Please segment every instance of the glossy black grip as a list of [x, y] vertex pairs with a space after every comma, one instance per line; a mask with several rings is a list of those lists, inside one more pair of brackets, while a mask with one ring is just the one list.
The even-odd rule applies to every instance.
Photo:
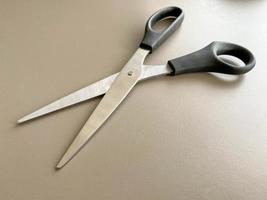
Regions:
[[[158, 47], [176, 30], [177, 30], [183, 21], [184, 17], [184, 13], [183, 13], [182, 9], [181, 9], [177, 7], [167, 7], [158, 11], [151, 16], [148, 20], [146, 24], [145, 33], [144, 37], [140, 45], [140, 47], [145, 49], [150, 50], [150, 53]], [[175, 18], [175, 19], [168, 27], [161, 31], [157, 31], [152, 28], [153, 25], [157, 23], [157, 22], [170, 17]]]
[[[215, 72], [227, 74], [243, 74], [249, 71], [255, 66], [256, 62], [255, 58], [251, 52], [247, 49], [241, 46], [235, 44], [223, 42], [212, 42], [211, 44], [204, 48], [196, 52], [186, 55], [185, 56], [168, 61], [168, 65], [171, 67], [172, 71], [171, 75], [176, 75], [188, 73], [203, 72]], [[229, 55], [238, 58], [244, 62], [246, 66], [238, 66], [227, 62], [218, 57], [221, 55]]]

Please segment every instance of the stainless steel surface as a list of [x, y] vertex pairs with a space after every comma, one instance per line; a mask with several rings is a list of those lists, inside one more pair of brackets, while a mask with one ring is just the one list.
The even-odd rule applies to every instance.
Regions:
[[[120, 73], [116, 73], [116, 74], [111, 75], [101, 80], [91, 84], [90, 85], [72, 93], [53, 102], [27, 115], [23, 117], [16, 122], [21, 123], [22, 123], [27, 121], [50, 113], [67, 107], [93, 98], [102, 95], [106, 93], [118, 75]], [[165, 75], [170, 73], [170, 68], [166, 65], [144, 65], [142, 75], [140, 79], [141, 80], [161, 75]]]
[[64, 166], [74, 155], [78, 153], [78, 152], [102, 125], [114, 111], [124, 99], [139, 80], [141, 79], [143, 71], [143, 63], [146, 56], [148, 55], [149, 51], [144, 49], [138, 48], [137, 50], [120, 72], [103, 98], [89, 118], [83, 127], [67, 150], [59, 162], [56, 168], [60, 168]]

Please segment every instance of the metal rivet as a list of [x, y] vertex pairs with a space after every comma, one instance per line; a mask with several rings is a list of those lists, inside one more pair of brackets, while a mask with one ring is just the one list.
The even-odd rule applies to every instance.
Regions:
[[133, 75], [133, 71], [129, 71], [128, 74], [128, 76], [132, 76]]

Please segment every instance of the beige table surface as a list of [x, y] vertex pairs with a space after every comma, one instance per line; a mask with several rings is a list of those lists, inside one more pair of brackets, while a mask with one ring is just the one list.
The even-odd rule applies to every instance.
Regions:
[[[261, 0], [145, 0], [128, 1], [124, 0], [94, 1], [79, 0], [73, 1], [30, 1], [0, 0], [0, 200], [55, 200], [86, 199], [109, 200], [132, 199], [145, 200], [149, 199], [214, 200], [232, 199], [259, 200], [267, 199], [267, 50], [267, 1]], [[186, 75], [178, 77], [164, 77], [146, 81], [138, 85], [116, 112], [77, 156], [63, 170], [55, 171], [55, 165], [99, 101], [96, 99], [20, 126], [16, 126], [16, 119], [47, 103], [106, 76], [119, 71], [137, 47], [143, 35], [144, 25], [148, 17], [155, 11], [169, 5], [174, 5], [182, 7], [186, 15], [183, 26], [146, 61], [150, 64], [160, 64], [169, 59], [195, 51], [215, 40], [229, 41], [243, 45], [253, 51], [257, 59], [256, 68], [243, 77], [215, 76], [207, 74]]]

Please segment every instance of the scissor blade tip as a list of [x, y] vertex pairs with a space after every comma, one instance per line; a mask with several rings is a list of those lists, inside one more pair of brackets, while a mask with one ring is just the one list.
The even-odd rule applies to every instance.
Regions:
[[38, 116], [29, 115], [27, 115], [23, 117], [18, 120], [17, 121], [18, 124], [31, 120], [37, 117]]
[[62, 168], [66, 163], [61, 163], [61, 162], [57, 164], [56, 169], [58, 170]]
[[17, 124], [20, 124], [26, 121], [24, 118], [20, 118], [22, 119], [17, 120]]
[[57, 163], [56, 169], [61, 169], [68, 161], [61, 159], [58, 164]]
[[58, 170], [62, 168], [62, 167], [63, 166], [58, 164], [55, 168], [57, 169], [55, 170]]

